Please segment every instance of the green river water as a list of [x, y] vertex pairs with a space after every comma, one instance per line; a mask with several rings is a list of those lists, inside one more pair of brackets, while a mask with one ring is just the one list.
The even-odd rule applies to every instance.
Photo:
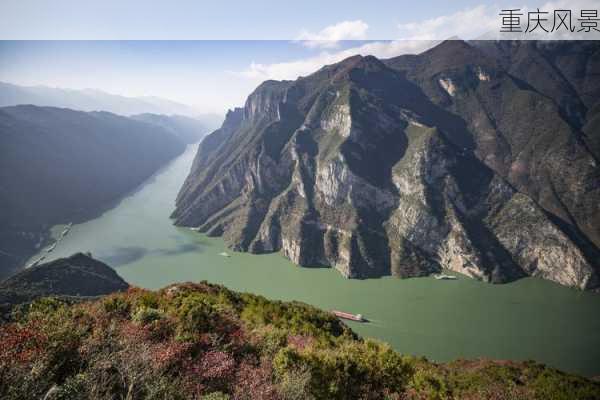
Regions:
[[[190, 145], [185, 153], [164, 168], [113, 208], [94, 220], [74, 226], [47, 259], [66, 256], [78, 251], [91, 251], [94, 256], [113, 266], [122, 277], [133, 285], [155, 289], [173, 282], [205, 280], [223, 284], [234, 290], [253, 292], [273, 299], [298, 300], [326, 309], [335, 309], [362, 314], [372, 322], [366, 323], [347, 322], [357, 333], [385, 341], [402, 353], [425, 356], [434, 361], [446, 361], [458, 358], [533, 359], [567, 371], [588, 375], [600, 375], [600, 294], [586, 293], [534, 278], [528, 278], [506, 285], [492, 285], [461, 277], [455, 281], [439, 281], [432, 278], [347, 280], [334, 270], [326, 268], [298, 268], [279, 254], [255, 255], [232, 252], [226, 249], [221, 239], [208, 237], [190, 230], [173, 226], [169, 218], [177, 192], [189, 170], [196, 148]], [[218, 255], [226, 250], [232, 257]]]

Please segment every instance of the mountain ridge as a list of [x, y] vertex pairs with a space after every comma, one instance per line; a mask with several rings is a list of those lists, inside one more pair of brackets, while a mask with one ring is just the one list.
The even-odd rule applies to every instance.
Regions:
[[17, 306], [29, 303], [41, 298], [51, 296], [76, 299], [90, 298], [127, 290], [129, 286], [112, 268], [87, 254], [77, 253], [65, 258], [58, 259], [25, 269], [5, 280], [0, 282], [0, 317], [4, 316], [4, 320], [10, 320], [10, 313]]
[[[62, 108], [23, 105], [0, 108], [0, 244], [0, 277], [5, 277], [24, 265], [29, 257], [38, 252], [50, 241], [50, 229], [53, 225], [81, 222], [104, 210], [127, 193], [142, 183], [167, 162], [184, 151], [186, 142], [175, 133], [176, 126], [169, 129], [162, 126], [106, 112], [85, 112]], [[188, 131], [184, 136], [190, 139]]]
[[[280, 250], [296, 264], [333, 266], [347, 277], [361, 278], [388, 275], [407, 277], [428, 274], [447, 268], [490, 282], [507, 282], [530, 274], [587, 290], [599, 288], [600, 189], [594, 183], [600, 175], [592, 150], [595, 133], [586, 135], [575, 122], [582, 110], [563, 101], [566, 96], [542, 94], [542, 86], [554, 93], [567, 85], [558, 81], [569, 74], [548, 75], [548, 83], [525, 67], [518, 77], [504, 69], [498, 55], [480, 48], [485, 45], [449, 40], [419, 55], [380, 60], [370, 56], [354, 56], [294, 81], [266, 81], [250, 94], [242, 111], [229, 113], [222, 129], [207, 137], [213, 144], [208, 148], [201, 144], [198, 153], [207, 159], [196, 161], [179, 195], [173, 216], [176, 224], [193, 227], [212, 235], [221, 235], [232, 249], [261, 253]], [[585, 50], [597, 55], [599, 45], [584, 43]], [[554, 47], [540, 45], [542, 54], [560, 52]], [[521, 53], [509, 64], [516, 65], [529, 52]], [[527, 85], [528, 75], [536, 76], [537, 81]], [[587, 108], [581, 126], [588, 124]], [[591, 63], [591, 56], [580, 62]]]
[[154, 96], [143, 96], [133, 97], [118, 95], [95, 89], [67, 89], [40, 85], [34, 86], [23, 86], [5, 82], [0, 82], [0, 107], [31, 104], [32, 105], [74, 109], [88, 112], [95, 111], [105, 111], [126, 116], [132, 116], [140, 114], [159, 114], [171, 116], [180, 115], [197, 119], [203, 122], [210, 129], [215, 129], [223, 118], [217, 114], [203, 113], [188, 105], [167, 99]]

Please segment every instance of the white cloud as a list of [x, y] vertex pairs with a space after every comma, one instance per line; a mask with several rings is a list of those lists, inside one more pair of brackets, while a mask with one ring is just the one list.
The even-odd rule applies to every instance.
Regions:
[[332, 52], [325, 51], [316, 56], [303, 59], [271, 64], [263, 64], [253, 62], [245, 71], [234, 73], [248, 78], [258, 80], [274, 79], [278, 80], [295, 79], [301, 76], [305, 76], [316, 71], [325, 65], [332, 64], [354, 55], [359, 54], [364, 56], [369, 55], [373, 55], [379, 58], [389, 58], [403, 54], [415, 54], [425, 50], [433, 46], [437, 41], [424, 41], [396, 40], [398, 41], [380, 42], [374, 42], [366, 43], [360, 46]]
[[361, 20], [355, 20], [353, 21], [344, 21], [327, 27], [316, 33], [314, 33], [304, 30], [298, 35], [297, 40], [302, 42], [303, 45], [312, 48], [336, 48], [341, 40], [364, 40], [367, 36], [368, 24], [367, 24]]
[[[320, 54], [307, 58], [269, 64], [254, 62], [245, 70], [234, 74], [258, 81], [269, 79], [285, 80], [307, 75], [326, 65], [335, 63], [353, 55], [373, 55], [379, 58], [389, 58], [403, 54], [417, 54], [448, 38], [457, 37], [466, 40], [479, 38], [494, 39], [504, 39], [509, 38], [498, 34], [501, 26], [500, 6], [481, 5], [450, 14], [420, 21], [398, 25], [400, 40], [368, 42], [363, 45], [342, 50], [333, 49], [341, 39], [360, 39], [366, 37], [367, 24], [359, 20], [342, 22], [328, 27], [315, 34], [304, 32], [298, 37], [305, 45], [324, 49]], [[540, 5], [540, 10], [549, 11], [551, 15], [554, 9], [573, 9], [574, 18], [578, 17], [579, 9], [594, 9], [595, 0], [556, 0]], [[525, 35], [518, 38], [531, 39], [553, 39], [552, 35], [541, 37], [530, 35]], [[526, 6], [514, 6], [521, 9], [525, 19], [529, 10]], [[562, 38], [555, 35], [555, 39]]]
[[[412, 40], [438, 40], [455, 36], [465, 40], [469, 40], [481, 38], [488, 39], [546, 40], [583, 39], [600, 39], [600, 35], [593, 33], [584, 33], [580, 34], [562, 31], [550, 32], [539, 31], [532, 33], [508, 34], [500, 34], [502, 20], [499, 14], [504, 7], [496, 5], [486, 5], [482, 4], [473, 8], [462, 10], [449, 15], [441, 16], [425, 20], [398, 25], [400, 32], [400, 38]], [[597, 0], [554, 0], [539, 6], [539, 10], [547, 12], [548, 21], [545, 25], [549, 31], [552, 27], [553, 10], [572, 10], [574, 24], [582, 9], [597, 9]], [[526, 29], [528, 16], [528, 12], [537, 10], [537, 8], [516, 5], [508, 8], [519, 9], [522, 15], [520, 19], [522, 30]]]
[[455, 36], [465, 39], [473, 39], [491, 30], [498, 30], [500, 22], [498, 14], [499, 8], [483, 5], [454, 13], [450, 15], [441, 16], [426, 20], [398, 25], [401, 37], [412, 40], [438, 40]]

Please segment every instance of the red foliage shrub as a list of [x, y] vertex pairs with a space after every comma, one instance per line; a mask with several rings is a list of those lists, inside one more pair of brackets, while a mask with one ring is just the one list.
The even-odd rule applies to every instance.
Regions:
[[208, 379], [221, 379], [232, 378], [236, 363], [232, 355], [221, 351], [210, 351], [204, 354], [200, 362], [197, 366], [196, 372], [203, 378]]
[[181, 370], [184, 371], [182, 375], [184, 387], [187, 392], [193, 394], [193, 398], [199, 397], [200, 395], [215, 391], [223, 391], [228, 392], [231, 388], [235, 376], [236, 364], [235, 360], [231, 354], [220, 351], [208, 351], [200, 357], [194, 358], [189, 357], [183, 364]]
[[238, 328], [231, 332], [229, 339], [230, 339], [230, 343], [237, 347], [241, 347], [247, 344], [248, 340], [246, 337], [246, 333], [244, 329], [241, 327], [236, 327]]
[[184, 342], [173, 340], [167, 341], [169, 342], [158, 343], [153, 346], [152, 351], [154, 365], [154, 369], [159, 370], [167, 369], [175, 365], [180, 365], [185, 362], [193, 346], [191, 343]]
[[253, 399], [272, 400], [280, 399], [277, 389], [272, 380], [272, 366], [270, 362], [264, 360], [257, 365], [247, 361], [242, 361], [236, 376], [234, 388], [233, 399], [238, 400], [249, 400]]
[[134, 322], [126, 321], [121, 326], [120, 337], [126, 342], [131, 342], [138, 343], [148, 341], [151, 339], [151, 329], [146, 325], [142, 325]]
[[299, 350], [301, 350], [312, 345], [315, 341], [313, 337], [304, 335], [289, 335], [287, 341], [290, 346], [294, 347]]
[[28, 325], [24, 326], [20, 326], [16, 324], [7, 324], [0, 327], [0, 342], [3, 346], [0, 346], [0, 366], [15, 364], [24, 364], [29, 362], [38, 357], [43, 351], [47, 343], [47, 338], [44, 334]]

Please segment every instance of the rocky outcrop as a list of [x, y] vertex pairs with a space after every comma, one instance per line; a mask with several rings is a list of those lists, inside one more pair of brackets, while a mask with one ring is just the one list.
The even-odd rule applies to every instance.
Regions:
[[[581, 129], [590, 125], [586, 110], [579, 130], [565, 113], [562, 104], [510, 73], [498, 58], [472, 44], [452, 40], [422, 54], [381, 61], [373, 57], [352, 57], [293, 82], [265, 82], [250, 95], [243, 110], [231, 111], [221, 129], [208, 136], [179, 195], [174, 216], [176, 224], [193, 227], [212, 235], [222, 235], [231, 248], [258, 253], [280, 251], [298, 265], [322, 265], [334, 267], [347, 277], [359, 278], [389, 275], [408, 277], [425, 275], [447, 268], [488, 282], [505, 282], [531, 275], [588, 290], [600, 286], [597, 232], [600, 199], [597, 160]], [[593, 45], [586, 51], [597, 51]]]

